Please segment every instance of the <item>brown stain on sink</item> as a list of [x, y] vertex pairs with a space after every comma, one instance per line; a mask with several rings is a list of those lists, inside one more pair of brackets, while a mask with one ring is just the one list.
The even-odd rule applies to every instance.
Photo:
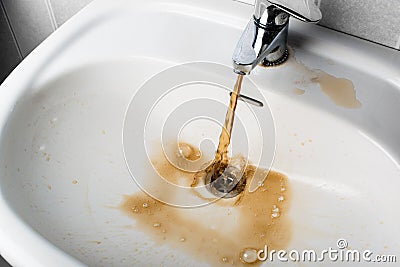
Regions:
[[[287, 215], [290, 201], [290, 189], [286, 175], [270, 170], [263, 185], [258, 188], [255, 192], [251, 193], [246, 189], [238, 197], [231, 199], [221, 199], [209, 205], [195, 208], [180, 208], [167, 205], [141, 192], [125, 197], [120, 206], [121, 210], [135, 220], [137, 229], [146, 233], [159, 245], [167, 245], [173, 248], [186, 253], [199, 261], [207, 262], [213, 266], [227, 265], [240, 266], [247, 265], [240, 260], [241, 252], [248, 247], [260, 251], [266, 244], [269, 249], [283, 249], [287, 246], [291, 236], [291, 225]], [[154, 165], [158, 172], [171, 181], [177, 182], [177, 177], [184, 179], [186, 184], [190, 185], [193, 181], [195, 174], [182, 171], [174, 166], [162, 155], [153, 160]], [[247, 180], [251, 179], [257, 167], [249, 165], [244, 172]], [[197, 149], [186, 149], [199, 155]], [[251, 265], [258, 265], [262, 262], [257, 262]], [[179, 148], [184, 144], [179, 143]], [[194, 190], [194, 196], [198, 196]], [[190, 159], [192, 155], [187, 155]]]
[[[319, 69], [313, 69], [307, 66], [303, 63], [296, 59], [295, 57], [291, 56], [286, 65], [293, 69], [296, 73], [301, 75], [301, 78], [294, 81], [296, 88], [291, 90], [294, 94], [301, 95], [305, 92], [304, 88], [300, 88], [300, 86], [304, 86], [313, 83], [318, 84], [322, 93], [326, 95], [335, 105], [346, 108], [353, 109], [359, 108], [362, 106], [361, 102], [357, 99], [356, 92], [353, 82], [349, 79], [337, 77]], [[291, 49], [291, 54], [293, 55], [294, 53], [293, 49]]]
[[292, 91], [294, 94], [299, 95], [303, 95], [305, 92], [305, 90], [297, 88], [293, 88]]
[[339, 106], [350, 108], [360, 108], [361, 104], [359, 100], [357, 100], [356, 96], [356, 92], [353, 84], [350, 80], [343, 78], [338, 78], [325, 72], [319, 71], [317, 77], [311, 79], [311, 81], [319, 84], [321, 90], [325, 95], [329, 97], [332, 102]]

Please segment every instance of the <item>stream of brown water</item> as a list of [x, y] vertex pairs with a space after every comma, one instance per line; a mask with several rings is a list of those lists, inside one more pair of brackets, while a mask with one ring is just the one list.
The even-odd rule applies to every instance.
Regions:
[[208, 170], [214, 169], [214, 175], [212, 181], [218, 178], [224, 171], [228, 165], [228, 148], [231, 140], [231, 136], [234, 120], [237, 103], [240, 93], [243, 79], [243, 75], [238, 75], [234, 88], [230, 98], [230, 102], [225, 118], [224, 125], [223, 125], [219, 139], [219, 144], [215, 156], [213, 164], [211, 164]]

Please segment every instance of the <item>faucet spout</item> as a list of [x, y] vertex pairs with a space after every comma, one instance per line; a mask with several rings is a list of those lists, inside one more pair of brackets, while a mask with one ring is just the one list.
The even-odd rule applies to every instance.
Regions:
[[261, 63], [266, 66], [282, 64], [286, 59], [288, 54], [286, 48], [288, 29], [288, 23], [281, 27], [274, 29], [269, 29], [261, 28], [256, 22], [254, 18], [251, 18], [236, 47], [233, 56], [233, 60], [234, 72], [238, 74], [245, 75], [249, 74], [255, 67]]
[[315, 4], [313, 0], [257, 0], [255, 4], [255, 9], [253, 17], [251, 18], [238, 42], [233, 54], [233, 62], [234, 72], [243, 75], [248, 75], [260, 63], [265, 66], [279, 65], [288, 59], [287, 40], [290, 15], [303, 21], [308, 22], [318, 22], [322, 17], [320, 10]]

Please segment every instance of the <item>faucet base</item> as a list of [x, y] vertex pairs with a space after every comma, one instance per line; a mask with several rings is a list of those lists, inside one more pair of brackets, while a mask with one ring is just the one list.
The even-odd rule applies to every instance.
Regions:
[[284, 63], [288, 60], [289, 56], [289, 52], [288, 49], [285, 49], [285, 50], [280, 58], [276, 60], [272, 61], [268, 60], [269, 59], [264, 59], [261, 63], [260, 65], [266, 67], [272, 67], [280, 65]]

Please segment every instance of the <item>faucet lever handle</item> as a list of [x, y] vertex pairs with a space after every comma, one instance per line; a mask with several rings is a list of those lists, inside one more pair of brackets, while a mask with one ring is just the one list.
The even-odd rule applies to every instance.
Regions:
[[316, 5], [314, 0], [266, 0], [271, 4], [277, 7], [293, 16], [298, 19], [307, 22], [316, 23], [321, 20], [322, 14], [318, 6]]

